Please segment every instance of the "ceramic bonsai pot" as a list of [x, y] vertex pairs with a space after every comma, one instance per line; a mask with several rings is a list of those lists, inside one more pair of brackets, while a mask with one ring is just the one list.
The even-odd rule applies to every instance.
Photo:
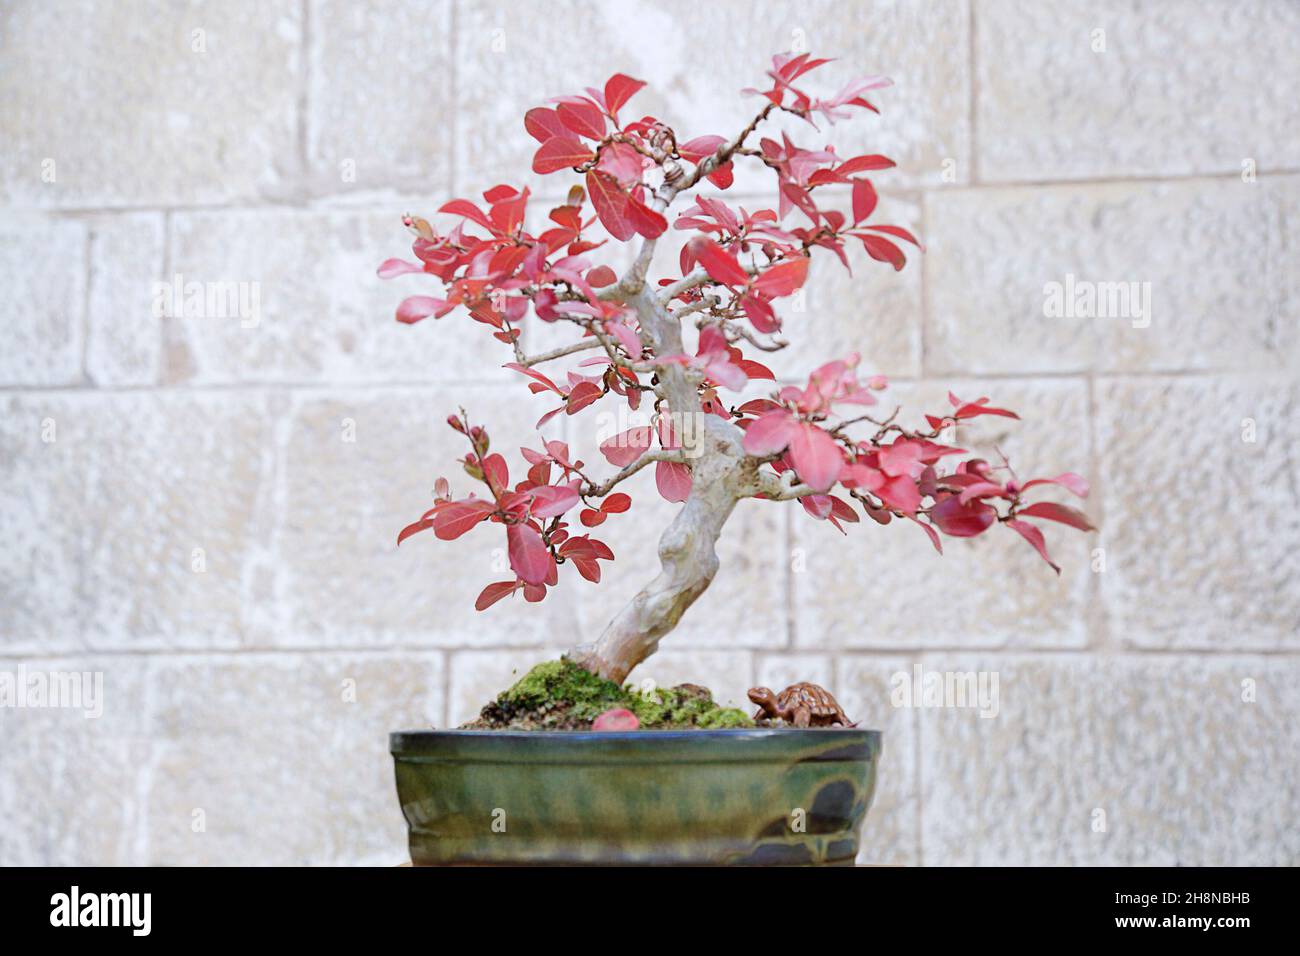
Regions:
[[858, 850], [859, 831], [874, 794], [881, 736], [878, 731], [851, 729], [754, 729], [626, 732], [415, 731], [390, 734], [398, 794], [408, 826], [411, 861], [416, 865], [481, 864], [852, 864]]

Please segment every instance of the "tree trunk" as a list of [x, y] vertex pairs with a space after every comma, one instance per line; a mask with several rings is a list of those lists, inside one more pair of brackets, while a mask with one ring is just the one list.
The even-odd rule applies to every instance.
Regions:
[[683, 614], [711, 583], [719, 567], [715, 546], [724, 524], [737, 501], [724, 486], [702, 487], [697, 482], [682, 510], [664, 532], [659, 542], [660, 572], [610, 623], [595, 645], [582, 645], [569, 654], [576, 662], [608, 679], [622, 683], [634, 668], [657, 649], [660, 638], [674, 628]]

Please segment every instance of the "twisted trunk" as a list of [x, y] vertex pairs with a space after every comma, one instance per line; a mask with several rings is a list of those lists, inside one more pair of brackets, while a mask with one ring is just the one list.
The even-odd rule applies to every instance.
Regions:
[[569, 653], [572, 659], [607, 678], [622, 683], [634, 668], [657, 649], [660, 638], [673, 629], [687, 609], [708, 587], [720, 566], [715, 547], [723, 527], [738, 500], [733, 459], [715, 446], [713, 455], [701, 456], [693, 465], [693, 488], [681, 511], [664, 532], [659, 543], [660, 573], [611, 621], [595, 645], [581, 645]]

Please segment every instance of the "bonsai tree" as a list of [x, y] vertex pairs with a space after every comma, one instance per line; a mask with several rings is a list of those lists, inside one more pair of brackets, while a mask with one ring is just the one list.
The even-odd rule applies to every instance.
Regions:
[[[813, 254], [837, 257], [847, 269], [846, 244], [855, 242], [884, 267], [904, 269], [903, 243], [920, 246], [908, 229], [873, 221], [878, 198], [869, 176], [895, 165], [883, 155], [840, 156], [833, 148], [800, 147], [786, 135], [763, 136], [765, 122], [780, 112], [827, 125], [876, 108], [864, 96], [891, 83], [878, 75], [854, 80], [827, 99], [804, 90], [805, 76], [829, 61], [788, 54], [774, 57], [765, 90], [744, 90], [762, 105], [738, 134], [683, 137], [657, 117], [620, 118], [643, 82], [617, 73], [600, 88], [558, 98], [524, 113], [524, 129], [539, 143], [531, 166], [537, 174], [566, 173], [580, 178], [535, 233], [525, 226], [529, 190], [500, 184], [483, 194], [484, 205], [456, 198], [437, 210], [459, 221], [445, 234], [423, 218], [405, 216], [417, 262], [389, 259], [378, 270], [384, 279], [417, 272], [442, 281], [441, 294], [408, 296], [397, 308], [397, 321], [412, 324], [463, 309], [514, 354], [509, 367], [533, 393], [554, 395], [555, 405], [537, 424], [613, 402], [646, 411], [649, 424], [633, 426], [598, 446], [611, 468], [598, 476], [559, 440], [520, 450], [527, 469], [513, 484], [506, 457], [491, 449], [487, 430], [461, 411], [447, 420], [469, 445], [463, 466], [480, 489], [459, 497], [439, 478], [432, 507], [398, 534], [398, 542], [430, 528], [439, 539], [452, 540], [483, 524], [504, 530], [513, 578], [487, 584], [475, 603], [480, 611], [515, 593], [538, 603], [558, 584], [564, 567], [595, 584], [613, 553], [591, 531], [633, 505], [622, 483], [652, 465], [659, 495], [683, 506], [659, 539], [660, 571], [609, 624], [597, 642], [572, 648], [569, 659], [620, 684], [708, 587], [720, 567], [714, 544], [739, 501], [798, 502], [809, 517], [842, 527], [860, 521], [859, 510], [877, 524], [914, 523], [941, 552], [941, 535], [970, 538], [1000, 526], [1024, 538], [1053, 568], [1038, 519], [1089, 529], [1085, 514], [1064, 504], [1029, 499], [1052, 484], [1086, 497], [1088, 484], [1075, 473], [1021, 481], [1005, 459], [993, 464], [943, 442], [944, 432], [957, 422], [985, 415], [1019, 417], [981, 397], [968, 401], [949, 394], [950, 408], [926, 416], [927, 429], [909, 430], [893, 414], [872, 414], [885, 378], [861, 376], [855, 354], [816, 367], [803, 385], [774, 386], [770, 396], [731, 405], [725, 396], [774, 375], [751, 356], [784, 347], [780, 302], [804, 286]], [[707, 192], [726, 193], [738, 162], [767, 167], [775, 182], [775, 208], [746, 210]], [[528, 355], [519, 339], [525, 321], [571, 328], [571, 343]], [[603, 246], [632, 244], [621, 275], [590, 255]], [[675, 261], [655, 253], [669, 227], [692, 234]], [[848, 215], [817, 203], [834, 186], [850, 200]], [[564, 374], [541, 370], [567, 360]], [[698, 330], [688, 350], [683, 330]]]

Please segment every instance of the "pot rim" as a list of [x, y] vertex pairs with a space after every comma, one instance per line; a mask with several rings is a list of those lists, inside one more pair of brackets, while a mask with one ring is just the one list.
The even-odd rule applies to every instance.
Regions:
[[499, 761], [565, 760], [581, 763], [631, 762], [741, 762], [777, 760], [799, 753], [818, 762], [873, 760], [881, 750], [882, 731], [856, 728], [733, 728], [698, 730], [574, 731], [542, 730], [426, 730], [390, 732], [390, 753], [400, 761], [445, 760]]

